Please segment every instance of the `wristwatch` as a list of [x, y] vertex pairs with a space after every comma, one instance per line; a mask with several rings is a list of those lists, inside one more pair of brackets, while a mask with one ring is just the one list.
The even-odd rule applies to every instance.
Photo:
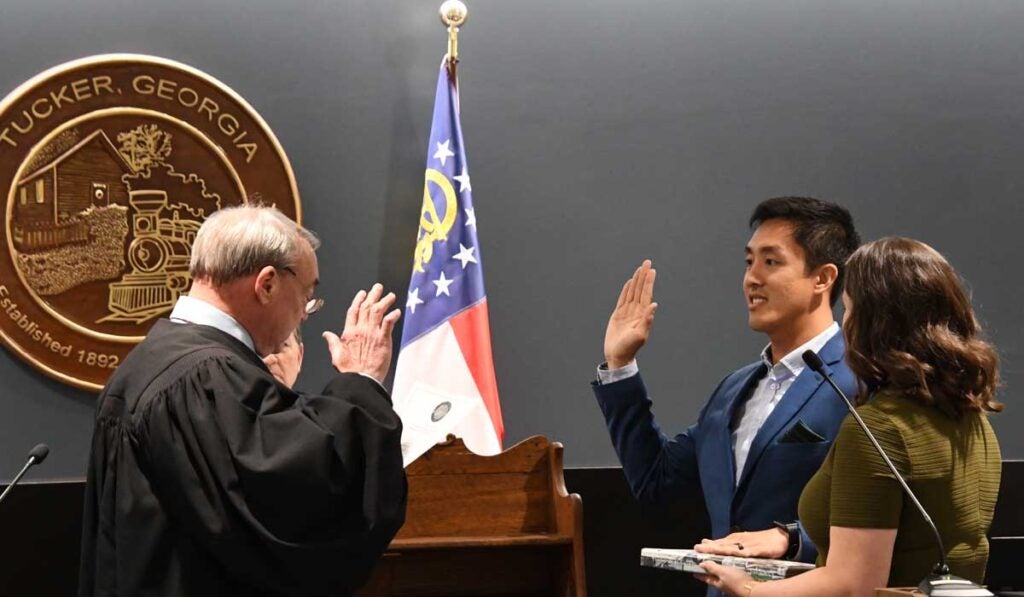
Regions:
[[795, 522], [789, 523], [784, 523], [773, 521], [774, 526], [786, 532], [789, 540], [788, 548], [783, 557], [785, 559], [791, 559], [795, 557], [799, 551], [801, 543], [801, 536], [799, 523]]

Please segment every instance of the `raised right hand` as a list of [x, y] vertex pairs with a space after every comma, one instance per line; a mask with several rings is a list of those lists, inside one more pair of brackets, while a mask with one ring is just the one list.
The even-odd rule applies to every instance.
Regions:
[[323, 333], [330, 352], [332, 364], [339, 372], [353, 372], [368, 375], [382, 383], [390, 366], [392, 351], [392, 331], [401, 314], [400, 309], [388, 310], [394, 305], [396, 298], [393, 292], [383, 296], [383, 286], [378, 283], [373, 286], [369, 292], [361, 290], [357, 293], [347, 312], [345, 326], [341, 337], [329, 331]]
[[634, 359], [638, 351], [647, 341], [653, 322], [657, 304], [652, 301], [656, 273], [650, 260], [645, 260], [630, 279], [624, 285], [615, 308], [609, 320], [604, 341], [604, 354], [610, 370], [624, 366]]

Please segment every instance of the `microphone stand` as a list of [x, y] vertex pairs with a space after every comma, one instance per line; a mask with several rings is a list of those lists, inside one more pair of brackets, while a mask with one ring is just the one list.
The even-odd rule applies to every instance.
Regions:
[[2, 502], [31, 466], [41, 463], [48, 455], [49, 449], [45, 444], [39, 444], [30, 451], [28, 459], [26, 463], [17, 475], [8, 485], [0, 496], [0, 502]]

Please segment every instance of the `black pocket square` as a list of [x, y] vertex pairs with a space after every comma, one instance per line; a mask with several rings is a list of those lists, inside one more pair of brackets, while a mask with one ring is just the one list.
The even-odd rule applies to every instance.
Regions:
[[819, 443], [827, 441], [824, 437], [813, 430], [802, 421], [798, 421], [780, 438], [779, 443]]

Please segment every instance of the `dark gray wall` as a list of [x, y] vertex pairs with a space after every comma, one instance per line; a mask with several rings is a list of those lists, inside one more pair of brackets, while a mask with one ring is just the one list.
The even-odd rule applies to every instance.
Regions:
[[[462, 110], [490, 300], [495, 356], [509, 444], [537, 432], [565, 442], [568, 466], [607, 465], [616, 462], [588, 385], [600, 356], [605, 320], [622, 281], [642, 257], [652, 257], [659, 268], [657, 329], [640, 359], [664, 428], [677, 431], [690, 422], [722, 374], [755, 358], [766, 339], [747, 330], [740, 286], [747, 214], [758, 200], [778, 194], [811, 194], [839, 201], [852, 210], [866, 239], [898, 233], [922, 239], [941, 249], [970, 283], [977, 307], [1004, 359], [1006, 413], [994, 419], [1006, 457], [1024, 458], [1023, 410], [1017, 397], [1024, 382], [1024, 358], [1020, 228], [1024, 225], [1024, 3], [1007, 1], [891, 0], [554, 2], [469, 0], [471, 16], [462, 36]], [[185, 0], [166, 2], [7, 0], [0, 5], [0, 90], [7, 91], [46, 68], [80, 56], [117, 51], [148, 53], [186, 62], [218, 78], [246, 97], [276, 131], [296, 170], [308, 223], [326, 239], [320, 255], [327, 307], [310, 322], [307, 366], [299, 385], [314, 389], [329, 375], [325, 352], [313, 330], [337, 325], [354, 290], [379, 278], [404, 296], [421, 199], [424, 160], [437, 66], [446, 44], [435, 1]], [[90, 443], [92, 396], [50, 382], [3, 349], [0, 353], [0, 476], [12, 475], [33, 443], [48, 440], [54, 452], [38, 476], [82, 475]]]

